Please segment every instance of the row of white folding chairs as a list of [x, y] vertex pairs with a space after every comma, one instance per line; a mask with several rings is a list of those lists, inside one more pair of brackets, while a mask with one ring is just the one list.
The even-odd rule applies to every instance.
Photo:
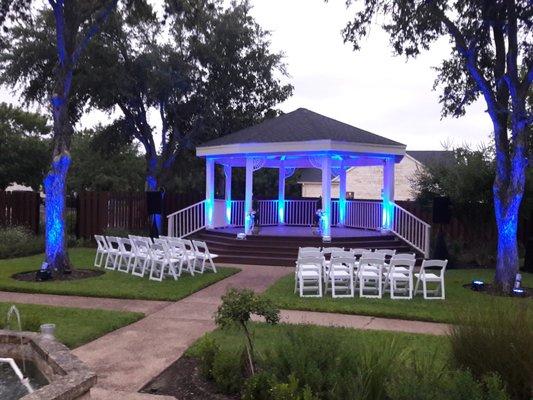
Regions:
[[203, 273], [206, 268], [216, 271], [213, 259], [218, 256], [210, 253], [205, 242], [188, 240], [175, 238], [161, 237], [153, 240], [149, 237], [135, 236], [131, 235], [127, 238], [110, 236], [94, 235], [97, 243], [97, 249], [94, 266], [101, 267], [105, 258], [104, 268], [127, 273], [131, 272], [135, 276], [143, 277], [149, 268], [149, 280], [163, 281], [164, 276], [172, 276], [176, 281], [184, 270], [192, 275], [196, 273]]
[[[445, 293], [444, 276], [447, 260], [424, 260], [420, 271], [414, 274], [415, 254], [396, 254], [392, 250], [362, 251], [358, 260], [354, 251], [346, 251], [340, 248], [328, 248], [326, 252], [313, 248], [302, 248], [299, 252], [299, 256], [295, 273], [295, 293], [299, 290], [301, 297], [322, 297], [324, 284], [326, 291], [331, 291], [333, 297], [354, 297], [354, 292], [358, 287], [360, 297], [381, 298], [383, 293], [388, 291], [392, 299], [410, 299], [418, 293], [419, 284], [422, 285], [422, 293], [425, 299], [445, 299]], [[428, 289], [428, 283], [437, 284], [435, 289]], [[416, 285], [413, 289], [413, 274], [417, 279]], [[386, 254], [391, 256], [389, 262], [384, 261]], [[330, 254], [330, 260], [325, 259], [324, 254]], [[306, 296], [305, 291], [313, 291], [314, 293]]]

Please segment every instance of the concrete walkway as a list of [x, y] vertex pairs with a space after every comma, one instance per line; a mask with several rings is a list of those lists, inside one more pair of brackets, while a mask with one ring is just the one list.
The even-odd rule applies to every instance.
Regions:
[[[26, 303], [85, 308], [96, 308], [113, 310], [142, 312], [146, 315], [144, 319], [110, 333], [74, 350], [75, 354], [92, 368], [98, 375], [97, 388], [91, 392], [91, 399], [115, 399], [120, 398], [143, 399], [156, 398], [150, 395], [134, 395], [139, 389], [179, 358], [190, 345], [207, 332], [215, 329], [213, 315], [220, 303], [220, 299], [229, 287], [248, 288], [261, 293], [283, 276], [294, 272], [291, 268], [240, 265], [242, 271], [210, 286], [182, 300], [174, 302], [112, 299], [69, 296], [0, 292], [0, 301]], [[281, 310], [281, 321], [285, 323], [306, 324], [344, 327], [369, 330], [384, 330], [441, 335], [446, 333], [449, 328], [446, 324], [380, 318], [364, 316], [289, 310]], [[132, 395], [125, 398], [125, 392]]]

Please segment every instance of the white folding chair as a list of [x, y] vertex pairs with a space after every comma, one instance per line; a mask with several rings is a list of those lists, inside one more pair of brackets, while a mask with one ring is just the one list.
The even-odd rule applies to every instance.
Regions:
[[108, 244], [108, 254], [105, 265], [105, 269], [115, 270], [120, 256], [120, 251], [118, 239], [117, 237], [110, 236], [106, 236], [105, 238]]
[[176, 238], [168, 238], [168, 244], [171, 256], [180, 260], [178, 268], [178, 276], [182, 276], [181, 275], [183, 268], [185, 264], [185, 271], [194, 276], [194, 266], [195, 254], [187, 249], [184, 244], [182, 239]]
[[[195, 258], [193, 262], [193, 268], [195, 272], [203, 273], [206, 267], [211, 269], [215, 274], [217, 271], [213, 259], [218, 257], [218, 255], [213, 253], [209, 252], [207, 245], [204, 241], [193, 240], [192, 243], [194, 247], [195, 253]], [[197, 269], [196, 265], [197, 261], [201, 261], [200, 269]]]
[[[328, 286], [331, 291], [333, 298], [348, 297], [354, 297], [354, 266], [355, 260], [350, 252], [347, 257], [337, 256], [331, 258], [329, 272], [326, 283], [326, 293], [328, 290]], [[338, 294], [338, 292], [345, 293], [343, 294]]]
[[117, 270], [121, 272], [129, 273], [130, 269], [131, 263], [135, 258], [135, 254], [133, 250], [132, 241], [128, 238], [118, 238], [119, 254]]
[[96, 239], [97, 247], [96, 254], [94, 264], [95, 267], [102, 267], [102, 262], [103, 264], [104, 257], [107, 257], [109, 251], [107, 242], [106, 241], [103, 235], [94, 235], [95, 241]]
[[[360, 297], [371, 298], [382, 298], [382, 273], [384, 261], [384, 256], [379, 254], [375, 254], [372, 256], [367, 253], [362, 256], [359, 262], [357, 276], [358, 274], [359, 286], [359, 293]], [[371, 295], [367, 292], [373, 293]]]
[[383, 286], [385, 291], [390, 291], [391, 299], [412, 299], [413, 287], [413, 271], [415, 263], [415, 259], [398, 259], [393, 257], [387, 269], [383, 272], [385, 280]]
[[149, 279], [161, 282], [166, 275], [171, 275], [176, 281], [178, 278], [175, 267], [180, 263], [178, 259], [171, 258], [166, 242], [156, 242], [151, 245], [151, 250], [152, 255], [151, 260], [151, 265]]
[[356, 258], [358, 260], [362, 255], [366, 253], [371, 252], [371, 250], [367, 249], [360, 248], [356, 248], [352, 249], [349, 249]]
[[143, 238], [137, 237], [131, 241], [133, 250], [135, 255], [131, 273], [135, 276], [144, 277], [145, 272], [148, 265], [151, 261], [152, 257], [151, 246], [149, 242]]
[[[417, 279], [415, 290], [415, 296], [418, 292], [419, 283], [422, 282], [422, 292], [425, 299], [445, 299], [445, 285], [444, 276], [448, 260], [424, 260], [419, 272], [414, 275]], [[428, 283], [437, 284], [437, 288], [429, 290], [428, 287]]]
[[[416, 264], [416, 255], [413, 253], [397, 253], [391, 257], [389, 261], [384, 264], [384, 269], [388, 271], [389, 265], [393, 260], [399, 261], [414, 261]], [[396, 266], [396, 271], [407, 271], [408, 269], [404, 267], [400, 266]]]
[[[303, 257], [298, 260], [296, 267], [296, 278], [298, 281], [298, 285], [300, 297], [322, 297], [322, 256], [318, 257]], [[315, 291], [315, 294], [305, 294], [306, 291]]]

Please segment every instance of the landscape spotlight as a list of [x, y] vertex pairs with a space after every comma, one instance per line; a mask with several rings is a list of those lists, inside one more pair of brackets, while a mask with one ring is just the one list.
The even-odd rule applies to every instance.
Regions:
[[471, 286], [472, 290], [477, 291], [483, 291], [485, 288], [485, 284], [483, 281], [479, 280], [474, 280], [473, 282], [472, 280]]
[[518, 297], [525, 297], [526, 293], [526, 290], [523, 288], [514, 288], [512, 292], [513, 292], [513, 296]]

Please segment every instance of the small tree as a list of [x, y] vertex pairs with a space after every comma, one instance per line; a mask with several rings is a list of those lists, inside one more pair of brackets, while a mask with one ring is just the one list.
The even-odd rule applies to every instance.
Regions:
[[264, 317], [267, 323], [274, 324], [279, 323], [279, 309], [275, 308], [270, 301], [258, 295], [251, 290], [247, 289], [240, 290], [232, 288], [228, 290], [222, 298], [222, 303], [219, 307], [215, 315], [215, 321], [217, 325], [223, 328], [229, 326], [236, 325], [241, 327], [246, 337], [246, 341], [245, 345], [251, 375], [254, 375], [254, 347], [251, 333], [249, 329], [248, 324], [253, 314]]

